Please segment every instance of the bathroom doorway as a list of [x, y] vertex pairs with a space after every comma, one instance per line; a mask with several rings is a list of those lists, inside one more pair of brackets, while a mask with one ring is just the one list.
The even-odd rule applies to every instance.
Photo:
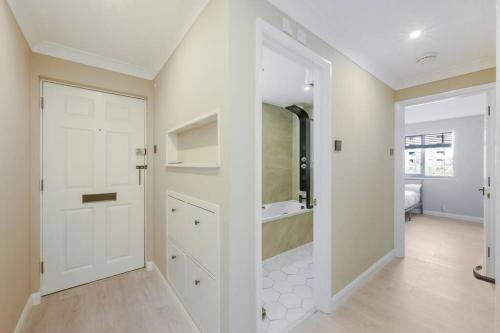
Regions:
[[330, 312], [332, 277], [331, 263], [332, 253], [331, 208], [331, 94], [330, 90], [331, 64], [292, 38], [264, 22], [259, 21], [257, 33], [256, 164], [256, 217], [257, 327], [259, 332], [286, 332], [316, 311]]

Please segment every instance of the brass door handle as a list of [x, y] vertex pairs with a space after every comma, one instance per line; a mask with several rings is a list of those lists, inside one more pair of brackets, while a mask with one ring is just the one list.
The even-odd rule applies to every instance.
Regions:
[[138, 178], [139, 176], [139, 185], [141, 185], [141, 170], [147, 170], [147, 165], [137, 165], [136, 168], [137, 169], [139, 173]]

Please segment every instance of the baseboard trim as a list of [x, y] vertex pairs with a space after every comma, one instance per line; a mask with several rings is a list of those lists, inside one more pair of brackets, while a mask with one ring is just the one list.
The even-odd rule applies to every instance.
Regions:
[[38, 292], [31, 294], [28, 298], [14, 330], [14, 333], [19, 333], [21, 332], [24, 325], [30, 312], [32, 307], [36, 305], [39, 305], [41, 301], [41, 296], [39, 292]]
[[177, 306], [182, 309], [184, 315], [188, 320], [194, 331], [200, 332], [199, 328], [198, 327], [189, 313], [183, 303], [178, 296], [176, 292], [170, 284], [170, 283], [163, 275], [160, 271], [159, 269], [154, 262], [151, 261], [146, 264], [152, 265], [151, 266], [151, 270], [158, 274], [162, 281], [164, 285], [167, 289], [170, 295], [172, 295]]
[[335, 310], [339, 306], [351, 295], [358, 289], [367, 282], [367, 280], [380, 270], [389, 262], [395, 257], [396, 251], [393, 249], [385, 255], [356, 278], [350, 283], [341, 290], [334, 295], [331, 299], [331, 311]]
[[146, 261], [145, 268], [147, 272], [148, 270], [148, 272], [153, 270], [155, 265], [154, 262], [150, 261]]
[[470, 222], [479, 223], [483, 223], [483, 218], [471, 216], [455, 214], [448, 213], [435, 211], [425, 210], [424, 210], [423, 214], [432, 216], [448, 218], [453, 219]]

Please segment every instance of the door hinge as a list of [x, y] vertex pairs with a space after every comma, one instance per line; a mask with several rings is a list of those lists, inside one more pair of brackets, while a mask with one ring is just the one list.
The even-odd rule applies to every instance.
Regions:
[[488, 176], [487, 181], [488, 188], [489, 187], [491, 187], [491, 181], [490, 176]]
[[42, 96], [40, 100], [41, 111], [42, 110], [44, 109], [44, 97]]
[[490, 252], [490, 247], [487, 247], [487, 257], [490, 258], [491, 252], [490, 254], [491, 250]]
[[491, 117], [491, 106], [488, 106], [487, 112], [489, 117], [490, 115]]
[[313, 200], [313, 206], [317, 206], [317, 200], [315, 197]]
[[45, 180], [41, 179], [40, 184], [40, 191], [44, 192], [42, 191], [44, 191], [44, 181]]
[[44, 263], [42, 260], [40, 263], [40, 270], [41, 274], [44, 274]]
[[154, 144], [153, 149], [154, 154], [157, 154], [157, 145], [155, 145]]

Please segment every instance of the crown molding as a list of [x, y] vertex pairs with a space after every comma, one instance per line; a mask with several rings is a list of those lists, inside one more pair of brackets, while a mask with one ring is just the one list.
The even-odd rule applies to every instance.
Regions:
[[434, 71], [430, 71], [420, 75], [405, 79], [401, 80], [393, 87], [397, 90], [408, 88], [432, 82], [446, 79], [487, 69], [492, 68], [496, 66], [496, 62], [494, 57], [492, 58], [486, 58], [474, 61], [467, 63], [457, 65], [441, 70]]
[[55, 43], [45, 42], [37, 43], [31, 47], [33, 52], [42, 54], [78, 63], [103, 69], [121, 73], [149, 80], [154, 79], [156, 73], [154, 73], [144, 68], [128, 63], [95, 54]]

